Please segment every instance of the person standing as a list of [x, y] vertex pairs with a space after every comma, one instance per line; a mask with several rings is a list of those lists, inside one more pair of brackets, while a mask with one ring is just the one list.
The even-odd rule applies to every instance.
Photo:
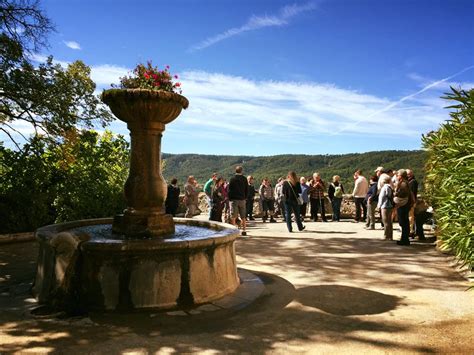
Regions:
[[323, 222], [327, 222], [325, 214], [325, 198], [324, 193], [325, 189], [325, 185], [321, 178], [320, 174], [316, 171], [313, 175], [313, 178], [309, 186], [309, 190], [311, 210], [311, 218], [315, 223], [318, 219], [318, 214], [319, 209], [321, 211], [321, 215]]
[[217, 179], [217, 173], [213, 173], [211, 177], [205, 184], [203, 188], [203, 190], [206, 195], [206, 197], [208, 205], [208, 214], [209, 220], [211, 217], [211, 213], [213, 201], [212, 199], [213, 187], [214, 184]]
[[298, 197], [301, 192], [301, 187], [295, 172], [291, 170], [288, 174], [287, 179], [283, 182], [282, 187], [282, 191], [285, 197], [284, 203], [285, 207], [286, 218], [285, 218], [287, 226], [288, 231], [292, 233], [292, 213], [294, 214], [296, 223], [299, 231], [305, 230], [300, 218], [300, 213], [298, 201]]
[[235, 169], [235, 175], [230, 179], [229, 186], [229, 195], [231, 214], [231, 223], [236, 226], [236, 219], [238, 215], [240, 216], [242, 229], [241, 235], [246, 237], [246, 202], [248, 194], [248, 183], [246, 178], [242, 174], [243, 169], [242, 166], [237, 166]]
[[274, 216], [274, 191], [272, 187], [268, 178], [264, 178], [260, 187], [259, 188], [259, 193], [263, 212], [262, 221], [265, 223], [270, 215], [270, 222], [275, 223], [276, 221], [273, 216]]
[[285, 198], [282, 189], [284, 181], [284, 177], [280, 177], [276, 185], [274, 190], [275, 204], [274, 215], [276, 216], [280, 215], [284, 222], [285, 218], [285, 207], [284, 200]]
[[248, 220], [256, 220], [253, 216], [253, 209], [254, 199], [256, 192], [256, 190], [254, 186], [254, 179], [250, 174], [248, 177], [247, 175], [248, 189], [248, 193], [246, 205], [246, 213], [248, 217]]
[[303, 204], [301, 205], [300, 206], [300, 213], [302, 222], [303, 222], [306, 216], [307, 211], [307, 207], [309, 200], [309, 186], [307, 185], [305, 177], [301, 177], [300, 180], [301, 192], [301, 196], [303, 200]]
[[224, 194], [225, 196], [224, 189], [224, 180], [220, 177], [218, 177], [213, 187], [212, 192], [212, 207], [210, 220], [215, 221], [222, 222], [222, 215], [224, 207]]
[[408, 179], [406, 170], [400, 169], [397, 173], [397, 177], [398, 183], [394, 195], [394, 200], [397, 210], [397, 215], [399, 224], [402, 230], [401, 240], [396, 243], [399, 245], [410, 245], [409, 234], [409, 212], [413, 202], [412, 194], [408, 183]]
[[368, 217], [365, 225], [366, 229], [375, 230], [375, 213], [378, 201], [377, 189], [378, 187], [378, 177], [375, 175], [373, 175], [370, 180], [370, 186], [368, 192], [366, 196], [366, 201], [367, 211]]
[[380, 211], [381, 216], [384, 228], [384, 238], [387, 240], [393, 240], [392, 212], [393, 206], [393, 190], [391, 186], [391, 177], [387, 175], [383, 177], [380, 177], [379, 181], [380, 181], [382, 186], [379, 193], [377, 207]]
[[173, 178], [167, 188], [167, 196], [165, 202], [165, 209], [167, 214], [171, 214], [174, 218], [179, 205], [179, 201], [180, 189], [177, 184], [177, 179]]
[[197, 207], [198, 201], [197, 181], [195, 179], [191, 174], [188, 178], [186, 183], [184, 187], [185, 196], [184, 197], [184, 202], [186, 209], [185, 218], [191, 218], [193, 217]]
[[413, 172], [410, 168], [405, 171], [407, 172], [408, 182], [411, 192], [413, 195], [413, 203], [411, 207], [409, 212], [410, 232], [410, 236], [415, 237], [415, 231], [416, 227], [415, 218], [415, 206], [417, 202], [418, 188], [418, 182], [415, 177]]
[[[362, 221], [366, 221], [367, 207], [364, 201], [368, 191], [368, 184], [367, 180], [363, 175], [362, 170], [359, 169], [354, 172], [354, 189], [352, 194], [354, 198], [356, 211], [355, 220], [357, 222]], [[361, 216], [361, 208], [363, 211], [363, 216]]]
[[340, 181], [340, 175], [334, 175], [332, 179], [334, 181], [329, 185], [328, 192], [328, 196], [331, 202], [333, 212], [332, 219], [334, 221], [340, 221], [340, 209], [344, 193], [344, 189], [342, 184]]

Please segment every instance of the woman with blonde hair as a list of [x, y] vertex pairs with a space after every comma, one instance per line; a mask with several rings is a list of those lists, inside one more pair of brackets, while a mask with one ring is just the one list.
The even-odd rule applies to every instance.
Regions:
[[290, 171], [286, 179], [283, 184], [282, 190], [285, 197], [285, 203], [286, 221], [287, 227], [289, 232], [292, 232], [292, 219], [291, 214], [294, 214], [296, 223], [299, 231], [301, 231], [305, 229], [301, 221], [300, 214], [300, 207], [299, 203], [301, 191], [300, 183], [296, 174], [294, 171]]
[[340, 175], [334, 175], [332, 179], [334, 181], [329, 185], [328, 192], [328, 196], [331, 202], [333, 212], [332, 219], [334, 221], [340, 221], [340, 209], [344, 193], [344, 189], [342, 184], [340, 181]]

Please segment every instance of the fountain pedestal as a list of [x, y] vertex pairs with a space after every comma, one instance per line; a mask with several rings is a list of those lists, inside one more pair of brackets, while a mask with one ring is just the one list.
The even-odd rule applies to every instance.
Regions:
[[131, 138], [130, 172], [124, 188], [125, 198], [128, 206], [122, 215], [115, 216], [113, 224], [113, 232], [132, 237], [164, 236], [173, 234], [175, 230], [172, 216], [164, 213], [163, 208], [167, 192], [167, 187], [161, 172], [161, 139], [166, 124], [174, 120], [180, 113], [182, 109], [188, 107], [188, 99], [176, 93], [138, 89], [113, 89], [105, 91], [102, 95], [102, 99], [110, 108], [117, 118], [127, 123]]

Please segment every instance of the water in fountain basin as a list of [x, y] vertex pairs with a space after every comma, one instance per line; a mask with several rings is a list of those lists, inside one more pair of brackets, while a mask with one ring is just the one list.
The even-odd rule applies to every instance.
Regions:
[[[121, 241], [132, 240], [124, 235], [113, 233], [111, 224], [99, 224], [97, 225], [83, 226], [72, 229], [71, 231], [77, 233], [85, 233], [91, 235], [91, 242], [98, 241], [96, 242], [106, 243], [123, 242]], [[175, 231], [174, 235], [166, 236], [166, 242], [176, 242], [196, 240], [206, 239], [216, 235], [216, 230], [203, 227], [183, 225], [184, 224], [175, 224]], [[140, 238], [140, 240], [144, 240], [148, 239], [151, 240], [156, 239], [156, 237], [150, 237], [146, 238]]]

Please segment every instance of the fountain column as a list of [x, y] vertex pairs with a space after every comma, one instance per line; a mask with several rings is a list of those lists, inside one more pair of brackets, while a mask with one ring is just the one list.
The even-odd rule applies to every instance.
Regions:
[[175, 230], [172, 216], [164, 213], [163, 207], [167, 192], [167, 187], [161, 172], [161, 139], [166, 124], [174, 120], [180, 113], [183, 108], [187, 108], [188, 102], [186, 98], [178, 94], [167, 92], [138, 89], [112, 89], [104, 92], [102, 96], [103, 101], [110, 107], [115, 116], [126, 123], [131, 135], [130, 172], [124, 187], [124, 191], [127, 207], [123, 214], [114, 217], [113, 232], [130, 236], [164, 236], [173, 234]]

